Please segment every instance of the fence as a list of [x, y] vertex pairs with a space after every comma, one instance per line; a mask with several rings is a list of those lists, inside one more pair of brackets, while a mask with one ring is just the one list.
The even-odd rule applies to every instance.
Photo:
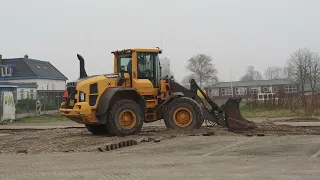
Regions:
[[[44, 113], [55, 111], [59, 109], [60, 104], [63, 100], [62, 95], [63, 97], [63, 92], [46, 92], [42, 91], [38, 92], [30, 90], [22, 90], [12, 91], [13, 95], [13, 100], [15, 104], [16, 112], [16, 114], [26, 114], [31, 115], [35, 113], [36, 111], [36, 102], [39, 100], [41, 103], [41, 112]], [[0, 98], [0, 100], [3, 99], [3, 93], [1, 93]], [[2, 107], [2, 103], [1, 102], [0, 109], [4, 109]]]
[[300, 112], [303, 110], [304, 113], [309, 115], [316, 111], [320, 110], [320, 95], [316, 95], [312, 96], [312, 95], [290, 94], [279, 94], [279, 95], [269, 98], [268, 97], [263, 99], [264, 100], [259, 100], [256, 98], [249, 98], [246, 100], [246, 104], [248, 109], [248, 111], [265, 110], [269, 110], [280, 109], [290, 110], [293, 112]]

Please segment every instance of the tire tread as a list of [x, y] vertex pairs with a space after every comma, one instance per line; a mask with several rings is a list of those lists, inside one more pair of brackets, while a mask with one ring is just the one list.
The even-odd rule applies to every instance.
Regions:
[[[141, 130], [143, 122], [142, 114], [143, 115], [140, 107], [135, 101], [128, 99], [123, 99], [114, 103], [109, 109], [107, 113], [107, 120], [106, 127], [111, 135], [122, 136], [134, 134], [138, 133]], [[135, 107], [139, 110], [138, 111], [136, 115], [137, 116], [141, 115], [141, 122], [138, 122], [138, 116], [137, 119], [137, 123], [139, 123], [137, 127], [132, 133], [126, 134], [116, 129], [114, 119], [115, 119], [115, 115], [118, 109], [124, 105], [130, 105]]]
[[197, 123], [195, 127], [192, 127], [198, 129], [202, 126], [202, 125], [204, 121], [203, 114], [201, 108], [197, 102], [191, 98], [187, 97], [180, 97], [171, 101], [165, 110], [164, 117], [164, 121], [167, 128], [175, 128], [171, 125], [170, 118], [171, 114], [169, 114], [170, 110], [171, 109], [177, 106], [179, 106], [179, 104], [184, 103], [188, 104], [192, 106], [195, 112], [196, 118]]

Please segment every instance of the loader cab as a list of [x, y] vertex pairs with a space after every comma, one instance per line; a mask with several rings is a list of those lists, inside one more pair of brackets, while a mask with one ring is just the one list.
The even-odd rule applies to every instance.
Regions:
[[159, 86], [158, 82], [159, 82], [161, 75], [161, 69], [160, 64], [159, 55], [161, 52], [161, 50], [157, 48], [153, 49], [132, 49], [120, 51], [113, 52], [114, 56], [114, 71], [115, 73], [119, 73], [122, 71], [129, 74], [131, 78], [131, 81], [142, 80], [149, 80], [152, 84], [153, 88], [158, 88]]
[[137, 59], [138, 79], [147, 79], [151, 81], [154, 87], [159, 87], [158, 84], [158, 83], [160, 79], [160, 66], [158, 53], [154, 52], [138, 52], [137, 55]]

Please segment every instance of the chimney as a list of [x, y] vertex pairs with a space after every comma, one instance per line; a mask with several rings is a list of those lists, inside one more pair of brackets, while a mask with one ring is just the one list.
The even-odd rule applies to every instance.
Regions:
[[0, 54], [0, 65], [2, 65], [2, 54]]
[[28, 55], [26, 54], [25, 53], [24, 58], [28, 59]]

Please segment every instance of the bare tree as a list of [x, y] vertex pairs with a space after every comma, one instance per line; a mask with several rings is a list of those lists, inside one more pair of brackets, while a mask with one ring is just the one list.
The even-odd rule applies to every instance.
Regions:
[[312, 52], [307, 48], [303, 48], [305, 49], [300, 48], [291, 54], [290, 57], [287, 62], [288, 63], [288, 67], [290, 71], [290, 75], [294, 78], [294, 80], [298, 81], [300, 85], [302, 94], [302, 99], [303, 105], [305, 109], [305, 113], [307, 110], [307, 104], [305, 96], [305, 86], [307, 82], [309, 79], [309, 69], [312, 56]]
[[265, 71], [264, 74], [266, 78], [267, 79], [269, 80], [274, 79], [278, 79], [282, 78], [283, 73], [282, 70], [283, 72], [282, 68], [273, 66], [270, 66], [272, 67], [268, 67]]
[[272, 67], [268, 67], [265, 71], [264, 74], [266, 79], [270, 80], [271, 79], [283, 79], [292, 78], [292, 72], [291, 74], [290, 70], [288, 66], [282, 67], [284, 68], [274, 66], [270, 66]]
[[317, 82], [319, 82], [320, 78], [320, 57], [318, 53], [312, 53], [311, 58], [309, 63], [308, 72], [308, 78], [312, 92], [312, 105], [314, 105], [314, 98], [315, 90], [317, 86]]
[[188, 65], [186, 67], [188, 70], [192, 72], [191, 76], [195, 77], [196, 82], [198, 82], [201, 89], [203, 83], [211, 81], [216, 82], [218, 81], [217, 72], [212, 62], [213, 61], [212, 57], [209, 56], [205, 54], [197, 54], [189, 59], [188, 61]]
[[261, 80], [262, 78], [262, 76], [260, 72], [255, 70], [254, 67], [255, 66], [248, 66], [246, 70], [245, 76], [244, 74], [240, 79], [240, 81], [248, 81], [257, 80]]
[[286, 79], [287, 78], [291, 78], [291, 74], [289, 68], [290, 67], [285, 66], [287, 67], [283, 67], [281, 75], [282, 78]]
[[240, 79], [240, 81], [253, 81], [254, 80], [253, 77], [247, 74], [243, 75]]
[[312, 55], [311, 51], [307, 48], [302, 49], [300, 48], [291, 54], [290, 57], [287, 62], [288, 64], [288, 68], [290, 69], [290, 73], [293, 77], [294, 79], [300, 83], [302, 93], [304, 93], [305, 89], [305, 85], [308, 80], [308, 76], [309, 68], [311, 60]]

